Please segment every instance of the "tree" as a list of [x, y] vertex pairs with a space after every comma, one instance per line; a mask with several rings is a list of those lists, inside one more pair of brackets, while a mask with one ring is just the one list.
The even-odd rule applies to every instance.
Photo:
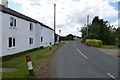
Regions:
[[66, 36], [66, 39], [69, 40], [73, 40], [74, 38], [75, 37], [71, 34], [70, 34]]
[[82, 38], [84, 38], [84, 36], [88, 35], [86, 34], [87, 30], [87, 27], [83, 27], [81, 28]]
[[99, 17], [97, 16], [96, 15], [93, 19], [92, 23], [99, 23]]
[[[120, 37], [119, 36], [118, 34], [120, 33], [120, 29], [117, 29], [114, 34], [113, 30], [114, 31], [112, 28], [112, 25], [111, 27], [108, 21], [104, 21], [103, 19], [99, 19], [98, 15], [97, 17], [96, 15], [93, 19], [92, 24], [88, 26], [84, 28], [82, 28], [81, 33], [82, 31], [82, 36], [84, 39], [87, 38], [92, 38], [90, 37], [92, 33], [92, 37], [103, 41], [103, 44], [107, 45], [112, 44], [114, 43], [115, 37], [116, 36]], [[88, 27], [89, 36], [88, 34], [88, 36], [84, 33], [86, 33], [86, 28]], [[111, 41], [112, 40], [114, 41]]]
[[68, 40], [73, 40], [75, 36], [74, 36], [71, 34], [68, 35], [63, 37], [61, 35], [60, 37], [60, 41], [63, 40], [61, 41]]

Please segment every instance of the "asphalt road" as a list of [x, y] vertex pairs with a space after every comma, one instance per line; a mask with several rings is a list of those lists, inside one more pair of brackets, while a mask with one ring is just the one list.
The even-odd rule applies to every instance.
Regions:
[[73, 41], [65, 43], [57, 52], [56, 61], [56, 71], [59, 79], [60, 78], [112, 78], [114, 80], [118, 80], [115, 78], [118, 78], [118, 59], [115, 58], [99, 51], [94, 48], [87, 46], [83, 44], [81, 44], [79, 40], [75, 40], [77, 41]]

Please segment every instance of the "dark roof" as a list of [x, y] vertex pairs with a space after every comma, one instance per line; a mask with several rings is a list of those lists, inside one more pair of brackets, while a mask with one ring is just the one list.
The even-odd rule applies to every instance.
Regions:
[[40, 25], [50, 29], [54, 31], [53, 29], [48, 26], [47, 26], [42, 23], [38, 22]]
[[40, 25], [50, 29], [54, 31], [53, 29], [49, 27], [38, 21], [29, 17], [18, 12], [9, 8], [7, 8], [2, 5], [0, 5], [0, 12], [1, 10], [4, 14], [5, 13], [18, 17], [26, 20], [29, 21], [36, 23], [39, 23]]

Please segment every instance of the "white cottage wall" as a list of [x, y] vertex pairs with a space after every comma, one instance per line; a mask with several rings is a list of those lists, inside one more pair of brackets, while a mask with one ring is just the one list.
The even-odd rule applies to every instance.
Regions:
[[[7, 14], [4, 13], [3, 16], [3, 27], [4, 25], [3, 32], [3, 39], [2, 37], [3, 43], [3, 47], [2, 45], [3, 51], [3, 56], [5, 55], [9, 55], [13, 54], [27, 50], [34, 48], [35, 48], [35, 41], [34, 43], [35, 39], [35, 30], [36, 24], [31, 22], [17, 17]], [[15, 39], [15, 47], [13, 48], [9, 48], [8, 45], [8, 41], [9, 37], [14, 37]], [[10, 17], [12, 17], [16, 19], [16, 28], [14, 28], [10, 27]], [[29, 39], [30, 37], [33, 38], [33, 44], [29, 44]], [[33, 25], [33, 29], [31, 32], [30, 27], [30, 23], [34, 24]]]
[[41, 44], [45, 47], [50, 45], [50, 41], [53, 45], [54, 43], [54, 31], [48, 28], [44, 27], [42, 27], [41, 34], [41, 35], [43, 38], [43, 42]]
[[40, 46], [40, 29], [41, 25], [38, 23], [37, 22], [35, 29], [36, 30], [35, 33], [35, 44], [36, 48], [39, 48]]
[[2, 23], [2, 12], [0, 12], [0, 56], [2, 56], [2, 26], [3, 28]]
[[[46, 47], [50, 45], [50, 41], [53, 45], [54, 43], [54, 31], [50, 29], [50, 28], [39, 22], [35, 20], [21, 14], [13, 11], [9, 9], [3, 7], [3, 12], [0, 11], [0, 54], [1, 52], [0, 56], [3, 56], [15, 54], [21, 52], [32, 49], [41, 47], [42, 46]], [[13, 22], [13, 24], [12, 25], [15, 25], [14, 22], [15, 24], [16, 22], [16, 26], [12, 26], [12, 28], [10, 22]], [[30, 40], [32, 40], [29, 38], [32, 38], [33, 44], [30, 44]], [[30, 23], [31, 23], [33, 27], [32, 26], [32, 30], [30, 30]], [[42, 36], [43, 40], [41, 42], [41, 38]], [[11, 45], [12, 43], [12, 47]], [[15, 15], [17, 16], [14, 16]], [[32, 21], [34, 22], [31, 22]], [[16, 44], [13, 44], [14, 43]]]

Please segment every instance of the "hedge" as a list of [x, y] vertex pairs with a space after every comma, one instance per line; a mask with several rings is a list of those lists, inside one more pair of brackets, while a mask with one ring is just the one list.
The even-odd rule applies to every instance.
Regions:
[[101, 40], [93, 39], [86, 39], [85, 42], [85, 44], [93, 47], [101, 47], [102, 43], [102, 41]]

